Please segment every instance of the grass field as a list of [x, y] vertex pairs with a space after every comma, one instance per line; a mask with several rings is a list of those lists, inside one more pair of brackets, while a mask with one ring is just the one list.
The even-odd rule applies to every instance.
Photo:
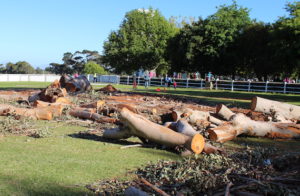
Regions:
[[[79, 195], [92, 194], [84, 186], [89, 183], [102, 179], [117, 178], [126, 178], [125, 172], [145, 164], [150, 161], [155, 161], [159, 159], [180, 159], [178, 155], [167, 151], [149, 148], [134, 148], [121, 150], [120, 147], [125, 144], [129, 144], [139, 140], [133, 139], [123, 143], [113, 143], [105, 141], [99, 141], [92, 139], [81, 139], [73, 136], [79, 132], [88, 129], [83, 127], [70, 125], [63, 122], [53, 122], [39, 121], [37, 126], [47, 127], [51, 135], [45, 138], [41, 138], [37, 139], [25, 136], [10, 136], [0, 137], [0, 195]], [[283, 101], [300, 105], [300, 95], [293, 95], [254, 93], [235, 92], [223, 91], [213, 91], [189, 89], [170, 89], [165, 93], [196, 98], [207, 104], [225, 103], [234, 106], [247, 106], [254, 95], [260, 96], [276, 100]], [[259, 143], [263, 145], [281, 145], [286, 149], [299, 150], [299, 142], [278, 142], [271, 140], [256, 138], [251, 138], [248, 140], [243, 138], [226, 144], [229, 146], [236, 147], [250, 141], [249, 145]], [[50, 83], [28, 83], [0, 82], [0, 89], [39, 88], [45, 88]], [[139, 87], [138, 92], [157, 93], [166, 94], [163, 92], [156, 92], [154, 87], [145, 91], [144, 87]], [[119, 85], [115, 86], [124, 91], [132, 91], [131, 86]], [[6, 117], [0, 117], [1, 122]], [[97, 84], [94, 88], [101, 88]]]

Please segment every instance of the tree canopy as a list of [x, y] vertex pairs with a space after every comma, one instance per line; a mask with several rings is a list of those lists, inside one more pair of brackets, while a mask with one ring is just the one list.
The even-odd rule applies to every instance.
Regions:
[[299, 77], [300, 67], [299, 59], [300, 53], [300, 38], [299, 34], [300, 26], [299, 19], [300, 11], [300, 2], [289, 3], [286, 8], [290, 15], [286, 17], [282, 17], [273, 24], [268, 24], [249, 19], [249, 9], [238, 6], [234, 1], [232, 5], [224, 6], [220, 6], [216, 13], [204, 19], [201, 18], [193, 23], [184, 25], [176, 35], [170, 40], [168, 48], [168, 54], [173, 71], [198, 71], [204, 73], [211, 71], [218, 75], [230, 75], [234, 77], [236, 75], [247, 77], [257, 77], [265, 80], [270, 76], [277, 77], [290, 76]]
[[85, 64], [84, 69], [84, 73], [87, 74], [96, 74], [94, 73], [101, 74], [107, 74], [107, 73], [104, 68], [95, 62], [93, 61], [89, 61]]
[[0, 68], [0, 69], [2, 73], [13, 74], [33, 74], [37, 72], [35, 70], [28, 62], [24, 61], [20, 61], [16, 63], [12, 63], [10, 62], [6, 64], [5, 69], [4, 67]]
[[120, 26], [119, 30], [111, 32], [107, 40], [104, 44], [104, 49], [103, 62], [110, 67], [117, 73], [125, 72], [130, 73], [141, 68], [150, 70], [153, 69], [157, 69], [163, 72], [168, 70], [169, 64], [166, 58], [166, 51], [168, 40], [176, 34], [177, 30], [174, 24], [169, 22], [161, 15], [159, 11], [151, 8], [147, 9], [139, 9], [128, 12]]
[[99, 63], [101, 62], [101, 55], [96, 51], [85, 50], [81, 51], [77, 51], [74, 53], [68, 52], [64, 53], [62, 60], [63, 62], [62, 64], [56, 63], [50, 63], [50, 67], [46, 68], [48, 69], [46, 70], [56, 74], [65, 74], [82, 73], [84, 72], [84, 68], [85, 64], [89, 61], [93, 61]]

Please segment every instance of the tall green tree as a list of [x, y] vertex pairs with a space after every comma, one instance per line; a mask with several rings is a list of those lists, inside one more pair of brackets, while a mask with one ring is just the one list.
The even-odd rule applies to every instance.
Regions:
[[94, 73], [101, 74], [107, 74], [107, 73], [104, 68], [95, 62], [93, 61], [89, 61], [85, 64], [84, 69], [84, 73], [87, 74], [96, 74]]
[[0, 64], [0, 73], [5, 73], [5, 68], [3, 64]]
[[169, 63], [166, 57], [166, 51], [168, 40], [175, 35], [178, 30], [173, 23], [168, 22], [161, 14], [158, 10], [151, 9], [140, 9], [131, 11], [126, 14], [124, 19], [118, 31], [112, 31], [104, 45], [104, 51], [103, 62], [117, 73], [125, 72], [130, 73], [141, 68], [150, 70], [155, 69], [165, 72], [169, 69]]
[[34, 74], [35, 72], [35, 70], [28, 62], [24, 61], [20, 61], [16, 63], [15, 64], [10, 62], [6, 64], [5, 72], [9, 74]]
[[84, 68], [85, 64], [89, 61], [93, 61], [99, 63], [100, 65], [101, 61], [101, 55], [96, 51], [84, 50], [82, 51], [77, 51], [73, 53], [69, 52], [64, 53], [62, 60], [63, 62], [62, 64], [56, 63], [50, 63], [50, 67], [47, 68], [47, 70], [53, 73], [58, 74], [65, 74], [82, 73], [84, 72]]
[[285, 17], [281, 17], [274, 25], [274, 31], [275, 39], [273, 43], [275, 49], [277, 47], [276, 54], [276, 62], [280, 65], [280, 69], [284, 76], [289, 76], [300, 77], [300, 58], [299, 60], [300, 53], [300, 1], [295, 2], [286, 4], [286, 9], [289, 13], [289, 16]]
[[[232, 63], [235, 62], [232, 58], [234, 55], [231, 50], [228, 50], [232, 45], [237, 37], [242, 33], [244, 28], [252, 22], [249, 16], [249, 9], [238, 6], [235, 1], [232, 5], [219, 7], [216, 13], [204, 19], [200, 18], [197, 22], [195, 22], [190, 25], [186, 25], [172, 41], [170, 41], [171, 47], [169, 47], [169, 56], [173, 67], [173, 65], [178, 68], [184, 66], [189, 71], [198, 71], [203, 72], [212, 71], [217, 74], [235, 74], [237, 64]], [[177, 45], [178, 49], [174, 49]], [[178, 62], [182, 64], [181, 66]]]

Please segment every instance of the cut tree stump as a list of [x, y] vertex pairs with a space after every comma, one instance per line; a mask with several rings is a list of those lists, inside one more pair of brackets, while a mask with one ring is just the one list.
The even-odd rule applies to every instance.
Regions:
[[91, 87], [90, 83], [86, 77], [81, 75], [76, 78], [71, 77], [71, 76], [66, 75], [62, 75], [59, 81], [62, 88], [66, 88], [67, 92], [77, 92], [79, 93], [92, 90], [92, 85]]
[[300, 106], [284, 103], [263, 98], [259, 97], [255, 97], [252, 99], [251, 106], [251, 110], [273, 115], [276, 120], [285, 122], [287, 120], [295, 120], [299, 121], [300, 119]]
[[216, 114], [222, 118], [228, 121], [230, 120], [233, 115], [234, 115], [236, 114], [232, 112], [229, 108], [222, 104], [218, 104], [220, 105], [217, 105], [216, 110]]

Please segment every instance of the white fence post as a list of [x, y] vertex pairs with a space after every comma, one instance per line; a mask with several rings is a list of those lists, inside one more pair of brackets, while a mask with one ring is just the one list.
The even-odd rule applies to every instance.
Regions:
[[137, 85], [139, 85], [140, 81], [140, 77], [138, 77], [138, 81]]
[[189, 78], [187, 78], [186, 84], [186, 88], [190, 87], [189, 86]]
[[251, 85], [251, 81], [249, 81], [248, 84], [248, 92], [250, 92]]
[[265, 88], [265, 92], [269, 91], [268, 90], [268, 83], [270, 82], [266, 81]]
[[149, 78], [149, 86], [151, 86], [151, 78]]
[[200, 86], [201, 89], [203, 89], [203, 79], [201, 79]]
[[215, 90], [218, 90], [218, 80], [220, 79], [216, 79], [216, 85], [215, 83], [216, 87], [215, 85]]
[[234, 80], [232, 80], [231, 89], [231, 91], [234, 91]]
[[161, 78], [161, 86], [163, 86], [163, 78]]
[[129, 76], [127, 76], [127, 85], [129, 85]]
[[286, 91], [286, 86], [287, 82], [284, 82], [284, 88], [283, 92], [285, 95]]

